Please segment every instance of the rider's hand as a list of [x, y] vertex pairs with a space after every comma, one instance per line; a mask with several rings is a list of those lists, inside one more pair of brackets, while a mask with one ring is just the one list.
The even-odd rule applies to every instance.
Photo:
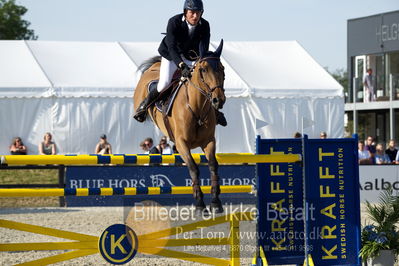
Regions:
[[182, 61], [179, 65], [179, 67], [181, 70], [182, 77], [186, 78], [190, 78], [191, 76], [191, 70], [189, 66], [183, 62]]

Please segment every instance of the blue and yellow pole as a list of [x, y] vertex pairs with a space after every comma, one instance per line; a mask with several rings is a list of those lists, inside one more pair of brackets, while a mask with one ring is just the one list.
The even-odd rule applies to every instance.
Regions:
[[[50, 164], [61, 165], [86, 165], [109, 164], [114, 164], [118, 165], [123, 164], [144, 165], [149, 164], [172, 164], [185, 163], [179, 154], [167, 155], [154, 155], [124, 154], [102, 155], [94, 154], [92, 155], [5, 155], [1, 156], [1, 164], [14, 165], [46, 165]], [[250, 164], [261, 163], [292, 163], [301, 161], [301, 155], [297, 154], [267, 155], [257, 155], [245, 153], [220, 153], [215, 156], [220, 164], [241, 164], [246, 163]], [[193, 157], [196, 163], [206, 163], [208, 162], [204, 154], [193, 154]]]
[[[0, 189], [0, 197], [41, 197], [64, 196], [104, 196], [123, 195], [127, 196], [140, 195], [159, 195], [170, 194], [174, 195], [179, 194], [192, 194], [192, 187], [186, 186], [175, 186], [173, 187], [140, 187], [134, 188], [130, 187], [120, 188], [80, 188], [74, 189], [70, 188], [40, 189], [42, 188], [34, 189], [18, 189], [20, 188], [12, 189], [8, 188], [4, 189]], [[253, 186], [249, 185], [238, 185], [236, 186], [220, 186], [221, 192], [222, 194], [231, 193], [250, 193], [254, 191]], [[212, 191], [210, 186], [201, 186], [203, 193], [208, 194]]]

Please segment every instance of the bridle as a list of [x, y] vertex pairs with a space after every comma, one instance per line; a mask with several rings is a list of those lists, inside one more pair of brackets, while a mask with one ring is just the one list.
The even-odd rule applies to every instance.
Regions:
[[[191, 112], [197, 121], [198, 125], [201, 126], [203, 125], [212, 107], [212, 93], [218, 88], [222, 89], [223, 93], [225, 91], [222, 85], [217, 85], [211, 88], [207, 82], [205, 81], [202, 68], [201, 68], [197, 71], [199, 71], [199, 75], [200, 77], [199, 81], [203, 84], [204, 84], [207, 89], [207, 90], [202, 89], [200, 85], [195, 85], [191, 79], [192, 78], [185, 78], [185, 79], [181, 81], [184, 83], [186, 90], [187, 107]], [[195, 113], [189, 103], [189, 99], [188, 88], [186, 81], [192, 86], [196, 89], [204, 96], [205, 96], [205, 100], [200, 111], [199, 117], [196, 113]], [[205, 57], [197, 60], [194, 64], [192, 71], [195, 69], [198, 64], [204, 61], [211, 59], [215, 59], [219, 61], [220, 63], [220, 58], [218, 57]], [[208, 109], [204, 113], [204, 109], [206, 106], [208, 102]]]

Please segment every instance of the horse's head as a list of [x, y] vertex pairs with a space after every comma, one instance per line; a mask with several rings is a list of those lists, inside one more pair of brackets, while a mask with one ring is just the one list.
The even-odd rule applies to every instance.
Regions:
[[196, 63], [192, 74], [192, 78], [198, 82], [196, 82], [207, 95], [212, 104], [215, 109], [221, 109], [226, 100], [224, 92], [224, 80], [225, 76], [224, 71], [224, 67], [221, 62], [220, 58], [223, 47], [223, 40], [221, 40], [219, 47], [213, 52], [206, 51], [202, 45], [200, 47], [200, 58]]

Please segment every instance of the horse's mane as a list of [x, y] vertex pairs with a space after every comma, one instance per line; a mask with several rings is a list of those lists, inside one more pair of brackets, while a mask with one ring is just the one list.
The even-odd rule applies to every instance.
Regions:
[[[138, 67], [137, 71], [144, 72], [149, 69], [152, 65], [158, 62], [161, 62], [161, 56], [154, 56], [146, 60]], [[214, 52], [208, 51], [207, 51], [203, 57], [210, 57], [214, 56]]]
[[152, 57], [146, 60], [138, 67], [137, 71], [141, 71], [142, 73], [146, 71], [148, 69], [154, 64], [158, 62], [161, 62], [161, 56], [155, 56], [153, 57]]

